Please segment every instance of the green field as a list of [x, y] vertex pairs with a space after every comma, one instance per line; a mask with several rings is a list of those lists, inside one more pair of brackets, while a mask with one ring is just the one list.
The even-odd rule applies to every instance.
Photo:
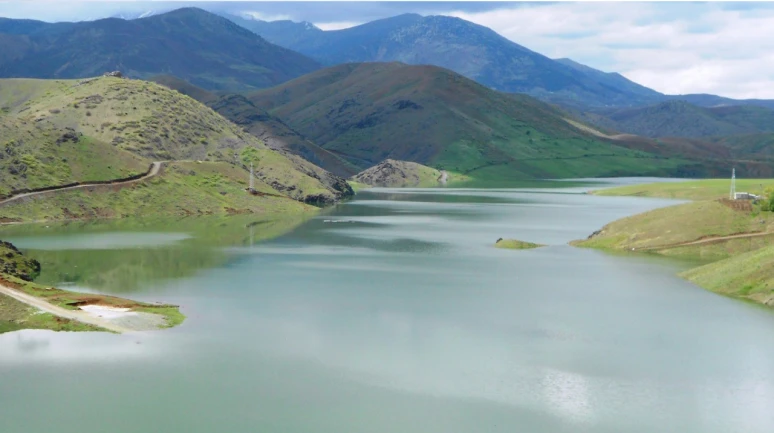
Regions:
[[[633, 185], [590, 191], [591, 194], [602, 196], [633, 196], [667, 198], [694, 200], [705, 200], [729, 197], [731, 183], [730, 179], [704, 179], [679, 182], [667, 182]], [[761, 195], [766, 188], [774, 187], [774, 179], [736, 179], [736, 192], [748, 192], [752, 194]]]

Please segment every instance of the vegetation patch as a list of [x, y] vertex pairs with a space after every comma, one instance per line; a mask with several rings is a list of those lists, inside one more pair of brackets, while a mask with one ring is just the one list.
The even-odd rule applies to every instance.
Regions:
[[545, 246], [545, 245], [512, 239], [501, 239], [496, 240], [495, 247], [499, 248], [520, 250], [527, 249], [532, 249], [541, 247]]

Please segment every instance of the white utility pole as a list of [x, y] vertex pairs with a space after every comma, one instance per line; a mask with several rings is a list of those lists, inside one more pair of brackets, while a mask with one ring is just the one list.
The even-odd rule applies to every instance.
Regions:
[[731, 187], [730, 192], [730, 199], [733, 200], [735, 199], [735, 194], [736, 190], [735, 185], [735, 168], [733, 168], [732, 171]]
[[250, 191], [254, 190], [254, 182], [253, 167], [253, 163], [251, 162], [250, 174], [249, 189]]

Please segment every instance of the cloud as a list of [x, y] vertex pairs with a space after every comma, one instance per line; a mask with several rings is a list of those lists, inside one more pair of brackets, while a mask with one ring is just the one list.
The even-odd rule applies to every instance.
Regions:
[[679, 4], [655, 3], [559, 3], [542, 5], [510, 6], [483, 12], [450, 11], [448, 15], [456, 16], [491, 28], [512, 41], [553, 58], [567, 57], [601, 70], [620, 72], [626, 78], [668, 94], [709, 93], [738, 98], [774, 98], [774, 78], [769, 71], [774, 71], [774, 10], [768, 3], [759, 6], [748, 4], [731, 7], [727, 4], [701, 3]]
[[349, 28], [362, 24], [362, 22], [342, 21], [340, 22], [334, 22], [314, 23], [317, 27], [323, 30], [337, 30]]
[[644, 2], [597, 2], [519, 3], [497, 2], [322, 2], [287, 2], [139, 1], [135, 2], [113, 1], [44, 1], [25, 2], [0, 0], [0, 17], [29, 18], [51, 21], [94, 19], [117, 15], [131, 17], [149, 10], [160, 12], [186, 6], [197, 6], [207, 10], [235, 13], [250, 11], [258, 18], [266, 20], [287, 19], [312, 22], [323, 30], [336, 30], [407, 12], [456, 16], [491, 28], [514, 42], [552, 58], [567, 57], [600, 70], [619, 73], [632, 80], [665, 93], [676, 94], [705, 92], [738, 98], [774, 98], [774, 61], [770, 53], [774, 53], [774, 3]]

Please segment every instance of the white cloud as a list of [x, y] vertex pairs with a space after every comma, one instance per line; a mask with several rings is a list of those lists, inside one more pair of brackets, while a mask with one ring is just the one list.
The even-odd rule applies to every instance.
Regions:
[[774, 9], [764, 7], [754, 10], [727, 10], [720, 4], [606, 3], [563, 3], [514, 7], [479, 13], [453, 12], [449, 14], [489, 27], [513, 41], [552, 58], [567, 57], [604, 71], [615, 71], [638, 83], [669, 94], [709, 93], [738, 98], [774, 98], [774, 38]]
[[246, 18], [252, 18], [257, 20], [268, 21], [291, 20], [293, 18], [289, 15], [281, 14], [267, 14], [256, 11], [244, 11], [239, 14]]
[[314, 23], [317, 27], [323, 30], [339, 30], [354, 27], [363, 23], [359, 22], [345, 21], [339, 22], [332, 22]]

